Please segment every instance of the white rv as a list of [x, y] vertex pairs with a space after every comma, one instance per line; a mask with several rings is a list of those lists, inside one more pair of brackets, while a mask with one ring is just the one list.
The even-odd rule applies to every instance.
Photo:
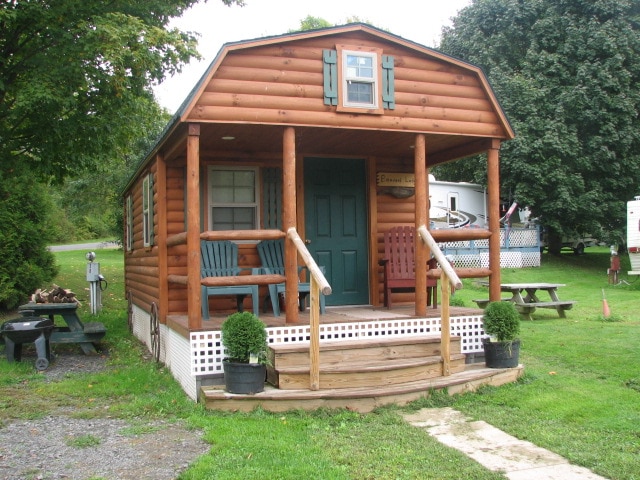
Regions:
[[629, 255], [631, 267], [630, 275], [640, 275], [640, 196], [636, 196], [633, 200], [627, 202], [627, 248]]
[[455, 182], [437, 181], [433, 175], [429, 175], [429, 215], [431, 223], [431, 228], [447, 228], [476, 227], [487, 228], [488, 224], [487, 201], [486, 189], [478, 184], [462, 182]]

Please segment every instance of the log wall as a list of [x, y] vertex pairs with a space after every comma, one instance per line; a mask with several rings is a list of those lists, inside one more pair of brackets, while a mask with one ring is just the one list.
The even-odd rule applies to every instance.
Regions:
[[[125, 294], [133, 294], [134, 303], [147, 311], [151, 310], [151, 303], [159, 303], [158, 246], [154, 245], [150, 247], [143, 247], [142, 199], [143, 185], [143, 179], [150, 173], [156, 174], [156, 163], [152, 162], [144, 172], [142, 172], [128, 192], [132, 196], [133, 206], [133, 249], [124, 253], [125, 264]], [[158, 210], [158, 192], [154, 181], [154, 199], [153, 203], [154, 209], [154, 239], [159, 235], [157, 220]]]
[[[460, 134], [488, 136], [504, 136], [503, 129], [478, 75], [473, 71], [436, 57], [430, 58], [417, 51], [399, 44], [388, 43], [360, 32], [352, 32], [337, 38], [329, 36], [301, 40], [229, 51], [215, 72], [188, 116], [188, 121], [235, 122], [249, 121], [253, 123], [303, 125], [409, 131], [429, 133]], [[336, 49], [336, 41], [345, 46], [378, 48], [384, 55], [394, 55], [395, 95], [395, 110], [385, 110], [383, 116], [362, 114], [351, 115], [337, 112], [336, 107], [325, 105], [323, 99], [323, 49]]]
[[[372, 249], [372, 255], [375, 255], [375, 269], [370, 277], [377, 279], [377, 284], [374, 285], [373, 292], [372, 305], [382, 305], [384, 300], [383, 267], [378, 265], [378, 260], [384, 258], [384, 235], [391, 227], [402, 225], [415, 225], [415, 196], [399, 199], [387, 194], [379, 194], [380, 189], [373, 184], [371, 192], [376, 195], [376, 211], [372, 213], [372, 228], [375, 238], [375, 242]], [[413, 173], [413, 165], [399, 165], [392, 159], [382, 159], [378, 158], [376, 162], [377, 171], [405, 173]], [[414, 300], [414, 293], [394, 293], [393, 303], [410, 302]]]

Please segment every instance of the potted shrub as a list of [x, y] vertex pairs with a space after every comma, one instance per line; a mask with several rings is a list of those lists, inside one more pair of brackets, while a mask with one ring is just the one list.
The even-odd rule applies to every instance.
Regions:
[[520, 332], [520, 325], [521, 317], [514, 304], [509, 301], [497, 301], [490, 302], [484, 312], [483, 321], [484, 331], [491, 337], [483, 339], [486, 366], [490, 368], [512, 368], [518, 366], [519, 362], [519, 354], [520, 340], [517, 338]]
[[223, 361], [223, 366], [226, 390], [231, 393], [246, 394], [253, 394], [263, 391], [266, 374], [267, 352], [267, 334], [265, 324], [255, 315], [249, 312], [238, 312], [229, 316], [223, 323], [221, 328], [222, 338], [222, 343], [225, 349], [225, 357]]

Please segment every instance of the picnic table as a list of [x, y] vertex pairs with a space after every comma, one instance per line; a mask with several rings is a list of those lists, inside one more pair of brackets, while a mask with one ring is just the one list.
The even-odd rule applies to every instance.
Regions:
[[[511, 294], [511, 298], [503, 298], [502, 300], [513, 302], [520, 313], [526, 318], [531, 320], [531, 314], [538, 308], [548, 308], [555, 309], [561, 318], [566, 318], [565, 311], [571, 309], [576, 302], [571, 300], [560, 300], [557, 292], [559, 287], [564, 287], [564, 284], [548, 283], [508, 283], [510, 284], [500, 284], [501, 292], [506, 292]], [[487, 299], [474, 300], [480, 308], [485, 308], [489, 302], [488, 298]], [[540, 299], [537, 294], [541, 291], [549, 295], [550, 301]], [[481, 282], [482, 285], [488, 286], [488, 282]]]
[[33, 312], [33, 315], [40, 316], [47, 316], [53, 320], [56, 315], [62, 318], [67, 326], [56, 326], [53, 331], [50, 338], [50, 343], [78, 343], [86, 355], [98, 355], [93, 342], [98, 342], [103, 338], [106, 333], [106, 329], [102, 323], [98, 322], [83, 323], [77, 315], [77, 303], [27, 303], [17, 308], [22, 313]]

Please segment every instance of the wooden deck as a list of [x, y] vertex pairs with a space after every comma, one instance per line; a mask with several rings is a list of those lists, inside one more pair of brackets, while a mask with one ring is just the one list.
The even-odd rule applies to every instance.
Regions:
[[[359, 322], [381, 319], [415, 318], [415, 307], [411, 305], [395, 305], [391, 310], [385, 307], [361, 306], [353, 306], [327, 307], [326, 313], [320, 316], [320, 324]], [[233, 311], [218, 312], [210, 311], [210, 319], [202, 321], [203, 326], [202, 330], [219, 330], [223, 322]], [[169, 315], [166, 323], [173, 329], [187, 337], [189, 332], [187, 315]], [[287, 325], [284, 312], [276, 318], [270, 310], [264, 314], [261, 310], [259, 317], [268, 327], [277, 327]], [[484, 311], [480, 308], [456, 307], [450, 306], [450, 316], [482, 315]], [[305, 312], [300, 312], [299, 321], [295, 324], [288, 325], [308, 325], [310, 317], [308, 308]], [[441, 316], [441, 310], [439, 305], [436, 309], [428, 307], [426, 318], [437, 318]]]
[[[239, 395], [226, 392], [223, 385], [206, 386], [200, 389], [199, 400], [211, 409], [233, 411], [250, 411], [257, 407], [276, 412], [286, 411], [291, 409], [346, 408], [364, 413], [387, 404], [402, 405], [426, 396], [436, 390], [444, 390], [451, 394], [473, 391], [484, 385], [498, 386], [516, 381], [524, 372], [522, 365], [512, 369], [489, 369], [482, 363], [465, 363], [465, 357], [460, 350], [460, 337], [451, 337], [450, 375], [444, 376], [439, 334], [428, 338], [379, 338], [321, 344], [320, 390], [309, 390], [308, 345], [284, 345], [272, 346], [272, 364], [269, 368], [264, 392], [252, 395]], [[415, 318], [413, 306], [398, 306], [392, 309], [368, 307], [329, 307], [326, 314], [321, 317], [322, 323], [358, 322], [379, 319]], [[482, 309], [451, 307], [451, 316], [481, 315]], [[284, 326], [284, 318], [264, 314], [263, 319], [268, 326]], [[210, 322], [219, 326], [226, 316], [218, 315], [211, 318]], [[440, 317], [440, 309], [428, 308], [428, 317]], [[300, 315], [300, 324], [308, 324], [308, 315]]]

